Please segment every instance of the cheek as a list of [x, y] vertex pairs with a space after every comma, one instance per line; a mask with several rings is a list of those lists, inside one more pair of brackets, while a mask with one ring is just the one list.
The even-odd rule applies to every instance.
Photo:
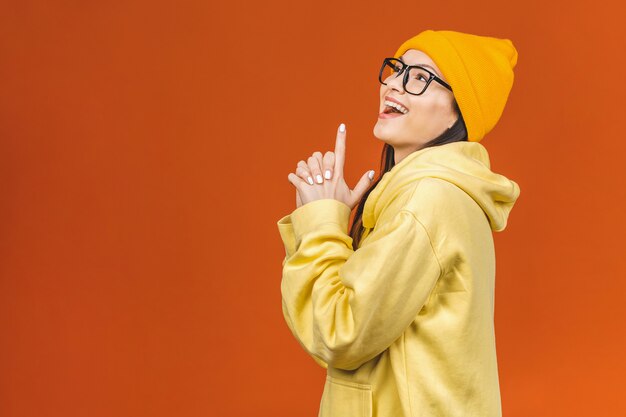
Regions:
[[419, 103], [423, 105], [413, 105], [411, 109], [407, 115], [409, 120], [411, 124], [422, 124], [428, 121], [432, 116], [432, 107], [424, 105], [421, 103]]
[[435, 100], [430, 99], [425, 101], [419, 101], [415, 103], [411, 103], [411, 109], [408, 115], [412, 122], [419, 123], [424, 123], [435, 119], [442, 113], [443, 104]]

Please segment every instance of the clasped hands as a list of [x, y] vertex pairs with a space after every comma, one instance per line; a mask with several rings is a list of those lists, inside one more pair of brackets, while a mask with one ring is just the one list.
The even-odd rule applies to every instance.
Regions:
[[296, 173], [289, 173], [288, 180], [296, 187], [296, 207], [320, 199], [335, 199], [344, 203], [352, 209], [357, 205], [373, 181], [374, 171], [370, 170], [364, 174], [353, 189], [349, 188], [344, 179], [345, 144], [346, 136], [345, 126], [342, 122], [337, 132], [334, 152], [328, 151], [323, 155], [318, 151], [314, 152], [306, 161], [302, 160], [297, 163]]

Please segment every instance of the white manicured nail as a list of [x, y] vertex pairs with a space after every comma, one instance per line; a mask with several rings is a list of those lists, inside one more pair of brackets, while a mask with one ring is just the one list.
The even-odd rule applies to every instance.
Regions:
[[325, 173], [325, 177], [326, 179], [330, 179], [331, 178], [331, 174], [330, 170], [326, 170]]
[[312, 185], [314, 184], [313, 180], [310, 176], [307, 178], [307, 180], [311, 186]]
[[321, 175], [317, 174], [316, 178], [318, 183], [322, 183], [323, 181], [323, 179]]
[[371, 181], [374, 177], [374, 172], [373, 170], [369, 172], [368, 175], [368, 176]]
[[340, 132], [344, 133], [345, 131], [345, 124], [343, 123], [341, 123], [339, 127]]

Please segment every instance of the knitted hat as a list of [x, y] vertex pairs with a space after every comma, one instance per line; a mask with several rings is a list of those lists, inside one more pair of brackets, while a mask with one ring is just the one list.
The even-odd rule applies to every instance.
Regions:
[[468, 131], [468, 141], [478, 142], [493, 128], [501, 116], [514, 80], [513, 69], [517, 62], [517, 51], [510, 40], [445, 30], [438, 31], [426, 30], [405, 41], [393, 56], [397, 59], [408, 49], [417, 49], [427, 54], [435, 63], [452, 89]]

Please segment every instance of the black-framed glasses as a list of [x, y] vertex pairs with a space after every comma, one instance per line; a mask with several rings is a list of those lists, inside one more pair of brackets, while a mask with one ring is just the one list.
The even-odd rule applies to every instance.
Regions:
[[[452, 87], [431, 71], [421, 66], [409, 66], [401, 60], [397, 58], [385, 58], [381, 67], [379, 74], [379, 82], [384, 85], [388, 84], [385, 82], [404, 73], [403, 82], [403, 87], [406, 92], [413, 95], [421, 95], [428, 87], [433, 80], [435, 80], [446, 88], [452, 91]], [[388, 75], [385, 75], [385, 71], [389, 71]]]

